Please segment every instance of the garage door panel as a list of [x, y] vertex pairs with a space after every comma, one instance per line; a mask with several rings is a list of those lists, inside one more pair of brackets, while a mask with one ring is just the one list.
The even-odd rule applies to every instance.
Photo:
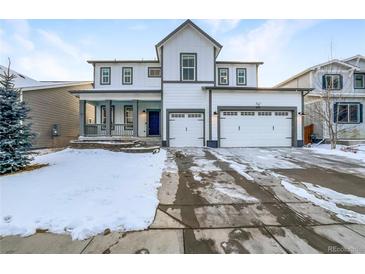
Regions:
[[169, 147], [199, 147], [203, 146], [204, 142], [204, 117], [202, 113], [170, 113], [169, 118]]
[[220, 129], [220, 147], [248, 147], [263, 146], [261, 147], [270, 146], [291, 146], [292, 142], [291, 136], [292, 122], [292, 112], [282, 111], [224, 111], [221, 112]]

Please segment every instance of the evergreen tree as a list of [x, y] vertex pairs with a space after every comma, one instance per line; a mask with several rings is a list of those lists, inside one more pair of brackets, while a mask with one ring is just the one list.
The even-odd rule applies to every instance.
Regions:
[[31, 124], [26, 122], [29, 109], [20, 99], [21, 90], [14, 88], [14, 80], [16, 76], [10, 73], [10, 68], [8, 68], [7, 72], [5, 71], [3, 75], [0, 75], [0, 174], [14, 172], [28, 165], [32, 159], [29, 154], [29, 150], [33, 136], [30, 129]]

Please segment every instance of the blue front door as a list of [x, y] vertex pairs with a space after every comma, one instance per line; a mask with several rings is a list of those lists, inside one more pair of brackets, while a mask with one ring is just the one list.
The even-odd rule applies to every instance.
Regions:
[[148, 124], [149, 126], [148, 131], [148, 135], [151, 136], [156, 136], [160, 135], [160, 111], [149, 111], [148, 114]]

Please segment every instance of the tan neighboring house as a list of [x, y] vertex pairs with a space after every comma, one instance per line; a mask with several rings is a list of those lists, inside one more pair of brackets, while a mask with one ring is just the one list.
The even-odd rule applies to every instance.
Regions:
[[[15, 71], [11, 70], [11, 73], [15, 75], [15, 87], [21, 90], [21, 100], [25, 101], [30, 110], [29, 115], [32, 126], [32, 130], [36, 135], [33, 144], [33, 148], [63, 147], [68, 145], [70, 140], [75, 139], [79, 136], [79, 100], [69, 93], [70, 90], [91, 89], [92, 85], [90, 81], [39, 81], [35, 80]], [[0, 65], [0, 75], [8, 68]]]

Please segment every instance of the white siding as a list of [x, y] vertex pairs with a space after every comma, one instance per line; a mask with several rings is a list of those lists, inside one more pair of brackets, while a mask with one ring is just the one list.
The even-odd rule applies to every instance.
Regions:
[[[217, 107], [220, 106], [254, 106], [254, 108], [258, 104], [263, 107], [275, 106], [288, 107], [297, 107], [297, 112], [302, 112], [301, 93], [297, 92], [276, 92], [270, 91], [266, 92], [244, 91], [235, 91], [231, 92], [225, 91], [213, 91], [212, 94], [212, 140], [217, 140], [217, 132], [218, 134], [217, 122], [218, 116], [213, 114], [215, 112], [217, 112]], [[302, 116], [297, 115], [297, 140], [302, 140]]]
[[[138, 90], [161, 89], [161, 78], [153, 77], [148, 77], [148, 67], [158, 67], [161, 65], [158, 63], [95, 63], [95, 89], [125, 90]], [[100, 67], [111, 67], [111, 85], [100, 85]], [[122, 67], [133, 67], [133, 85], [122, 85]]]
[[[255, 64], [222, 64], [220, 63], [216, 65], [216, 82], [219, 87], [219, 81], [218, 68], [228, 68], [229, 70], [229, 84], [228, 86], [237, 86], [236, 77], [236, 69], [239, 68], [246, 68], [246, 76], [247, 82], [245, 86], [250, 87], [257, 87], [257, 65]], [[221, 85], [223, 86], [227, 86], [228, 85]]]
[[163, 53], [163, 65], [164, 81], [180, 81], [180, 53], [197, 53], [197, 81], [214, 81], [214, 58], [213, 54], [214, 52], [212, 43], [191, 27], [187, 26], [179, 32], [179, 33], [168, 40], [164, 46]]
[[166, 113], [166, 109], [205, 109], [205, 137], [206, 141], [208, 137], [208, 114], [209, 96], [207, 91], [203, 91], [200, 84], [166, 84], [165, 82], [163, 89], [163, 110], [164, 114], [163, 125], [163, 140], [166, 140], [166, 119], [165, 117]]

